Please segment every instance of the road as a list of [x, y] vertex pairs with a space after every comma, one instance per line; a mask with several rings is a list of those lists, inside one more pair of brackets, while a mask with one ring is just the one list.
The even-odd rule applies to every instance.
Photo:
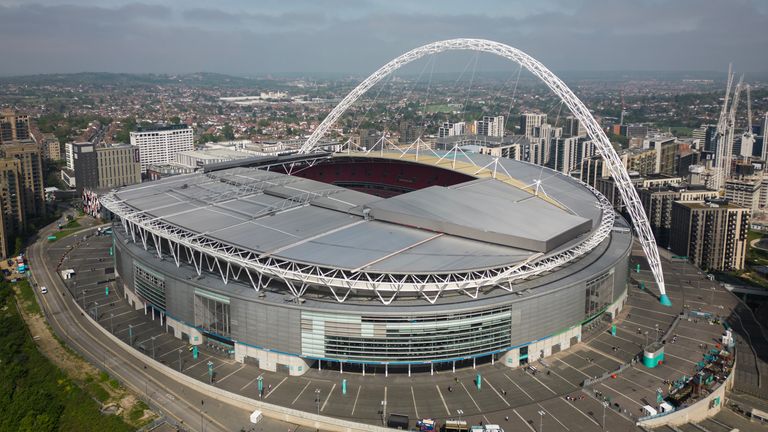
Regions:
[[[36, 289], [36, 294], [46, 317], [56, 334], [63, 338], [68, 345], [95, 365], [105, 370], [127, 387], [149, 399], [150, 405], [186, 430], [215, 432], [239, 430], [244, 427], [248, 428], [248, 412], [209, 398], [205, 395], [167, 377], [150, 365], [139, 362], [122, 346], [112, 341], [86, 319], [66, 291], [60, 278], [44, 262], [47, 243], [38, 240], [28, 248], [28, 257], [33, 270], [32, 281], [38, 286], [48, 286], [49, 294], [43, 295]], [[265, 430], [296, 430], [294, 425], [266, 419], [258, 425]], [[37, 238], [44, 239], [55, 231], [55, 223], [40, 231]]]

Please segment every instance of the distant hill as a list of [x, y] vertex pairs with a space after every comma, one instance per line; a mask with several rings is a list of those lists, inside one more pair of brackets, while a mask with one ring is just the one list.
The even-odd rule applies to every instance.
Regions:
[[82, 85], [80, 84], [111, 86], [145, 86], [160, 85], [167, 86], [177, 84], [188, 86], [210, 87], [265, 88], [280, 88], [285, 85], [280, 81], [262, 78], [249, 78], [206, 72], [182, 74], [138, 74], [95, 72], [83, 72], [70, 74], [47, 74], [7, 77], [0, 77], [0, 84], [17, 84], [40, 85], [50, 84], [67, 85]]

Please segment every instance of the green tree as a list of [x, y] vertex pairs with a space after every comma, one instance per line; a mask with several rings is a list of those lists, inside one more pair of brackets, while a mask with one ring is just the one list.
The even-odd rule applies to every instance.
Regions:
[[235, 136], [234, 131], [231, 125], [227, 123], [223, 126], [222, 131], [222, 135], [225, 140], [229, 140], [230, 141], [235, 139]]

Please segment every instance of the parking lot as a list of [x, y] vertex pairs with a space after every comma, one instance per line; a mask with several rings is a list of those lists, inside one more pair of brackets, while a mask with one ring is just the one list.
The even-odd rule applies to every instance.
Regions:
[[[253, 398], [258, 399], [257, 377], [262, 376], [265, 390], [262, 399], [268, 402], [301, 410], [381, 425], [384, 412], [406, 414], [412, 420], [428, 417], [439, 419], [462, 418], [474, 423], [498, 423], [508, 430], [539, 430], [539, 423], [547, 430], [567, 431], [600, 430], [604, 418], [608, 430], [632, 430], [644, 404], [655, 405], [656, 389], [669, 390], [663, 382], [691, 374], [706, 348], [716, 343], [723, 327], [702, 321], [681, 321], [673, 332], [678, 335], [674, 344], [667, 342], [665, 362], [654, 370], [636, 365], [590, 388], [582, 389], [581, 382], [614, 370], [637, 357], [646, 341], [663, 336], [684, 306], [727, 316], [734, 299], [687, 264], [665, 263], [667, 290], [674, 307], [662, 307], [652, 293], [638, 287], [640, 282], [652, 287], [652, 277], [643, 258], [633, 257], [633, 265], [640, 262], [642, 270], [631, 274], [632, 281], [627, 305], [618, 318], [616, 336], [610, 335], [608, 322], [596, 322], [583, 336], [585, 342], [535, 364], [537, 372], [486, 363], [455, 370], [437, 370], [433, 376], [427, 371], [409, 377], [404, 373], [390, 373], [385, 377], [381, 371], [354, 372], [313, 368], [300, 378], [262, 371], [252, 365], [238, 363], [216, 349], [202, 344], [199, 357], [194, 360], [187, 344], [167, 333], [159, 318], [144, 310], [136, 311], [125, 302], [120, 284], [116, 284], [113, 261], [110, 255], [111, 236], [92, 236], [86, 238], [81, 234], [62, 239], [49, 247], [49, 262], [61, 265], [59, 270], [74, 269], [75, 276], [66, 282], [69, 292], [86, 311], [96, 317], [100, 324], [126, 342], [166, 365], [204, 382], [209, 381], [208, 362], [213, 362], [213, 385]], [[610, 404], [606, 409], [597, 398], [610, 398]], [[481, 388], [475, 385], [476, 373], [482, 376]], [[346, 394], [342, 392], [342, 379], [347, 379]]]

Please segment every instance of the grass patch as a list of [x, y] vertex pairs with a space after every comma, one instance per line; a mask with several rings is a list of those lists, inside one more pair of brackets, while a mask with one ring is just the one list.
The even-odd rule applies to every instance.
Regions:
[[99, 373], [99, 382], [106, 382], [109, 380], [109, 376], [105, 371], [104, 373], [103, 371]]
[[0, 362], [3, 366], [0, 370], [0, 403], [2, 415], [0, 419], [0, 431], [30, 431], [127, 432], [134, 429], [116, 415], [102, 415], [98, 404], [89, 395], [39, 352], [14, 304], [15, 300], [7, 282], [0, 285]]
[[447, 104], [428, 104], [426, 107], [426, 111], [432, 113], [450, 113], [454, 111], [455, 110], [451, 105]]
[[144, 413], [148, 408], [147, 404], [143, 401], [139, 400], [131, 409], [128, 414], [129, 421], [135, 424], [144, 416]]
[[108, 384], [112, 389], [117, 390], [120, 386], [119, 382], [115, 379], [110, 379], [108, 382]]
[[105, 403], [110, 398], [110, 394], [107, 390], [103, 388], [101, 384], [94, 382], [87, 383], [85, 387], [89, 394], [101, 403]]
[[77, 219], [76, 219], [69, 221], [65, 226], [64, 224], [63, 229], [70, 229], [77, 228], [81, 227]]
[[75, 228], [73, 229], [65, 229], [57, 232], [53, 234], [56, 238], [56, 240], [50, 240], [50, 242], [54, 242], [70, 235], [79, 231], [81, 230], [79, 228]]
[[22, 305], [27, 313], [32, 314], [41, 314], [41, 310], [34, 293], [33, 289], [25, 278], [20, 280], [15, 283], [19, 290], [20, 296], [22, 300]]

